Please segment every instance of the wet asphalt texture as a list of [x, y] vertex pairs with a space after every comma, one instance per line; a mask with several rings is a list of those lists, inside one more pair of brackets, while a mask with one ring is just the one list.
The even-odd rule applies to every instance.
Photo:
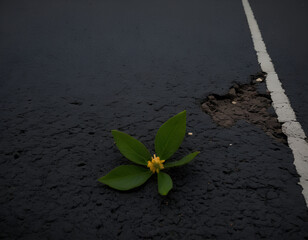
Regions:
[[[308, 214], [293, 162], [293, 156], [288, 146], [270, 137], [259, 127], [241, 120], [229, 128], [218, 126], [201, 108], [201, 102], [210, 94], [226, 94], [234, 83], [244, 84], [250, 82], [250, 75], [260, 72], [241, 1], [100, 1], [49, 1], [29, 0], [16, 3], [12, 1], [0, 1], [0, 106], [1, 110], [0, 139], [0, 239], [308, 239]], [[154, 137], [159, 126], [170, 117], [186, 108], [188, 113], [187, 131], [194, 134], [186, 137], [174, 160], [194, 150], [202, 151], [192, 163], [181, 168], [167, 170], [174, 182], [174, 189], [165, 197], [158, 195], [155, 175], [143, 186], [128, 192], [119, 192], [100, 184], [97, 179], [119, 165], [128, 163], [115, 147], [110, 130], [117, 129], [130, 134], [140, 140], [154, 153]]]

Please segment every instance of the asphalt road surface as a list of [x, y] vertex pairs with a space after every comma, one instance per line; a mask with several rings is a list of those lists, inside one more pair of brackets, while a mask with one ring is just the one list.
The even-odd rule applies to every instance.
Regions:
[[[0, 134], [0, 239], [308, 239], [308, 213], [293, 161], [293, 156], [289, 147], [269, 137], [258, 127], [240, 120], [231, 128], [218, 127], [208, 115], [201, 111], [200, 102], [212, 93], [225, 94], [234, 83], [250, 83], [250, 76], [260, 71], [241, 1], [196, 1], [101, 1], [95, 0], [54, 1], [38, 0], [16, 1], [2, 0], [0, 4], [0, 102], [1, 113]], [[97, 179], [119, 165], [128, 163], [114, 146], [110, 130], [119, 129], [136, 137], [152, 150], [154, 137], [161, 123], [186, 108], [188, 114], [187, 131], [194, 134], [186, 137], [175, 159], [193, 150], [202, 151], [193, 163], [169, 172], [174, 182], [174, 188], [166, 198], [158, 195], [155, 176], [139, 189], [124, 193], [113, 190], [99, 183]], [[251, 4], [272, 58], [293, 106], [307, 133], [307, 95], [305, 89], [307, 42], [306, 16], [307, 2], [301, 1], [263, 1], [252, 1]]]
[[299, 122], [300, 122], [307, 136], [308, 130], [308, 99], [307, 95], [308, 89], [307, 79], [308, 73], [307, 61], [308, 57], [308, 49], [307, 45], [308, 39], [308, 32], [307, 28], [308, 22], [308, 18], [307, 14], [308, 10], [308, 2], [304, 0], [300, 0], [293, 2], [286, 0], [279, 1], [279, 2], [272, 0], [267, 1], [263, 0], [259, 1], [254, 0], [250, 0], [256, 19], [257, 20], [269, 53], [274, 63], [277, 72], [290, 100]]

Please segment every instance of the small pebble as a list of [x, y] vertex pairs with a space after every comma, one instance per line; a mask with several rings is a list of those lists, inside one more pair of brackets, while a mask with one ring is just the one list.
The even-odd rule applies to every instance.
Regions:
[[258, 78], [257, 77], [256, 82], [262, 82], [264, 80], [262, 78]]
[[236, 104], [237, 102], [236, 101], [232, 101], [232, 104]]
[[192, 132], [188, 132], [188, 135], [192, 136], [194, 134]]

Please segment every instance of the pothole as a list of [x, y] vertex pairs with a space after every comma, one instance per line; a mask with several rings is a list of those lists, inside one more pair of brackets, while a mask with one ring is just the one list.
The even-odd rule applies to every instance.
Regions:
[[210, 94], [202, 103], [202, 110], [211, 116], [214, 122], [220, 126], [228, 128], [234, 125], [239, 120], [244, 120], [252, 124], [259, 126], [266, 134], [280, 142], [287, 144], [287, 137], [282, 131], [281, 123], [279, 123], [276, 115], [272, 107], [272, 101], [268, 90], [263, 93], [258, 92], [258, 86], [265, 83], [266, 73], [262, 72], [251, 76], [251, 84], [233, 84], [228, 93], [224, 95]]

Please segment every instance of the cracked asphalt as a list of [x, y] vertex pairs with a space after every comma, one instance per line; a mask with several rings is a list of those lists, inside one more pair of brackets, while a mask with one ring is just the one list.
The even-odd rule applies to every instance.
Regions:
[[[308, 213], [293, 161], [293, 156], [289, 147], [268, 136], [261, 128], [243, 120], [228, 128], [218, 126], [201, 108], [201, 103], [210, 94], [225, 95], [234, 83], [245, 84], [250, 83], [250, 76], [260, 72], [241, 1], [215, 0], [113, 1], [83, 0], [67, 1], [28, 0], [18, 2], [0, 1], [0, 106], [1, 112], [0, 135], [0, 239], [295, 239], [308, 239]], [[192, 132], [193, 136], [187, 135], [174, 160], [194, 150], [202, 151], [190, 165], [168, 171], [174, 181], [174, 188], [165, 198], [158, 194], [155, 176], [143, 186], [130, 192], [118, 192], [101, 184], [96, 180], [120, 164], [128, 164], [114, 145], [110, 130], [117, 129], [130, 134], [144, 143], [154, 153], [154, 137], [159, 126], [170, 117], [186, 108], [188, 113], [187, 132]], [[294, 46], [307, 39], [307, 30], [299, 28], [302, 38], [295, 38], [296, 27], [308, 19], [304, 14], [308, 4], [304, 1], [293, 2], [285, 0], [280, 2], [251, 0], [251, 5], [278, 73], [299, 119], [307, 134], [305, 81], [306, 71], [304, 60], [307, 55], [307, 46], [301, 51]], [[289, 12], [288, 18], [281, 24], [285, 12]], [[294, 59], [291, 65], [286, 59]]]

